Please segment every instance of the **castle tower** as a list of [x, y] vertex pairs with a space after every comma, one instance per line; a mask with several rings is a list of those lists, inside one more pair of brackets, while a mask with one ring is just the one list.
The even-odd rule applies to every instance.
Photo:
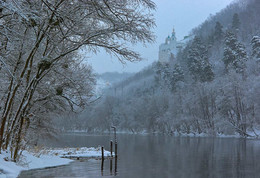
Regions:
[[173, 55], [174, 56], [176, 57], [178, 52], [183, 45], [183, 43], [177, 41], [175, 30], [174, 27], [172, 31], [171, 37], [169, 36], [166, 38], [165, 43], [161, 44], [159, 47], [159, 61], [162, 62], [169, 62]]
[[175, 29], [173, 27], [172, 33], [172, 37], [171, 37], [173, 41], [177, 41], [176, 34], [175, 33]]

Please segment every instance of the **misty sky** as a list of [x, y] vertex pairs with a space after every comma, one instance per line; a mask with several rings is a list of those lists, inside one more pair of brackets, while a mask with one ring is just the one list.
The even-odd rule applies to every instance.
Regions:
[[137, 72], [146, 66], [159, 59], [158, 58], [158, 49], [160, 44], [164, 42], [166, 37], [171, 34], [173, 26], [175, 28], [177, 39], [180, 40], [185, 36], [189, 34], [192, 29], [200, 24], [208, 18], [210, 14], [214, 14], [218, 12], [229, 4], [235, 0], [154, 0], [157, 6], [157, 9], [155, 13], [155, 17], [157, 26], [153, 30], [157, 37], [155, 43], [148, 45], [146, 48], [141, 45], [136, 46], [135, 48], [142, 56], [145, 60], [144, 61], [132, 63], [128, 62], [124, 65], [117, 60], [116, 57], [112, 57], [108, 54], [102, 51], [96, 55], [89, 55], [88, 53], [87, 60], [90, 65], [91, 64], [95, 72], [100, 73], [117, 71], [118, 72]]

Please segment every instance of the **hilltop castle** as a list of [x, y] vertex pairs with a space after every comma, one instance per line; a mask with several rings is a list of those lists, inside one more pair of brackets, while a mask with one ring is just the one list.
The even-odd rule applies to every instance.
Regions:
[[185, 47], [186, 41], [189, 37], [184, 37], [184, 39], [180, 41], [177, 41], [177, 39], [175, 35], [175, 30], [173, 29], [171, 37], [169, 36], [165, 39], [165, 43], [161, 44], [159, 47], [159, 62], [166, 63], [164, 62], [169, 62], [170, 60], [174, 60], [176, 57], [178, 52], [184, 47]]

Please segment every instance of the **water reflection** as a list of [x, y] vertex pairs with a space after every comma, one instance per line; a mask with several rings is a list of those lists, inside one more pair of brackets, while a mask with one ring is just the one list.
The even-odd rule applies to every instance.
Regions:
[[112, 174], [113, 166], [113, 160], [111, 158], [110, 163], [110, 175], [114, 175]]
[[[119, 158], [111, 160], [91, 160], [83, 162], [76, 161], [69, 165], [51, 169], [27, 171], [23, 172], [19, 177], [63, 177], [64, 175], [67, 177], [97, 177], [104, 176], [109, 177], [113, 176], [124, 177], [145, 177], [149, 178], [153, 177], [200, 178], [217, 178], [221, 177], [230, 178], [258, 178], [260, 174], [260, 145], [258, 140], [251, 140], [227, 138], [223, 139], [217, 138], [199, 138], [156, 136], [124, 135], [119, 135], [118, 140], [118, 150]], [[55, 146], [72, 146], [76, 144], [80, 146], [104, 145], [108, 149], [110, 145], [109, 140], [109, 136], [101, 136], [67, 135], [66, 142], [55, 143]], [[101, 165], [102, 171], [100, 169]]]

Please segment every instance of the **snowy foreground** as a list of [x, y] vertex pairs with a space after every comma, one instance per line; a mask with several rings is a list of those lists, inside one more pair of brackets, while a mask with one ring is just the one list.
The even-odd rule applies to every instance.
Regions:
[[[25, 170], [41, 168], [58, 166], [67, 164], [73, 161], [73, 160], [67, 158], [73, 157], [88, 158], [97, 158], [101, 157], [101, 149], [99, 148], [89, 148], [84, 147], [80, 148], [75, 148], [53, 149], [46, 149], [39, 151], [31, 150], [27, 151], [23, 151], [19, 162], [15, 163], [10, 161], [10, 154], [3, 151], [0, 155], [0, 178], [6, 178], [4, 177], [12, 178], [17, 177], [21, 171]], [[104, 154], [105, 158], [110, 156], [110, 152], [104, 150]]]

